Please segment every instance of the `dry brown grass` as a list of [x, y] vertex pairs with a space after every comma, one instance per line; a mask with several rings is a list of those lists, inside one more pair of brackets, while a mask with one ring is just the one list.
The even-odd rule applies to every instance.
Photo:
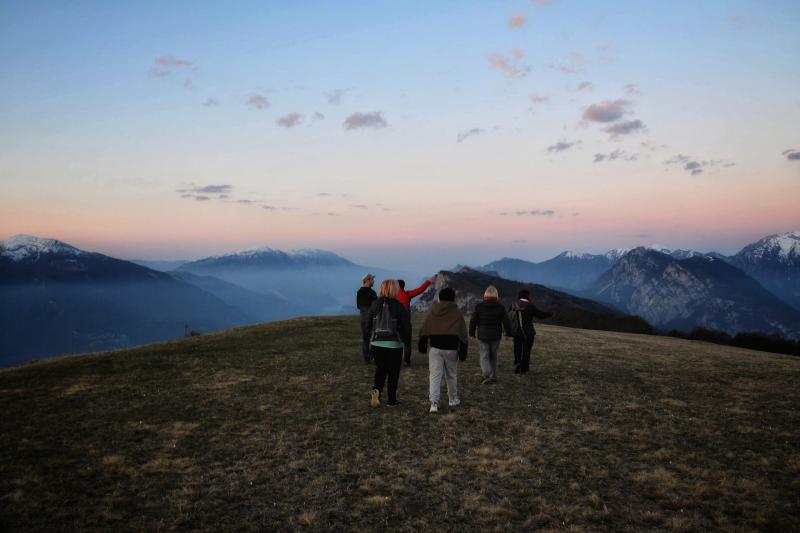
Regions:
[[413, 368], [402, 370], [399, 393], [404, 405], [393, 409], [367, 407], [372, 368], [359, 363], [359, 333], [355, 318], [299, 318], [115, 353], [59, 359], [0, 372], [0, 530], [22, 530], [311, 530], [620, 531], [788, 531], [800, 529], [800, 359], [677, 339], [541, 326], [534, 350], [532, 374], [517, 377], [510, 372], [511, 344], [502, 344], [498, 385], [480, 386], [476, 345], [459, 374], [463, 406], [428, 415], [426, 357], [415, 353]]

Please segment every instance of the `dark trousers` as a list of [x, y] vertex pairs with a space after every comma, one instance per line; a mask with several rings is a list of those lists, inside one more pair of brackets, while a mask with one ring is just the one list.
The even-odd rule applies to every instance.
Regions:
[[534, 341], [534, 335], [525, 336], [520, 334], [514, 336], [513, 342], [514, 350], [514, 357], [515, 373], [525, 373], [529, 371], [531, 354]]
[[[412, 335], [410, 319], [408, 323], [409, 324], [408, 329], [407, 336], [404, 340], [404, 347], [403, 352], [404, 356], [404, 360], [407, 365], [410, 365], [412, 349], [411, 351], [411, 343]], [[409, 313], [410, 316], [410, 310]]]
[[370, 351], [370, 335], [368, 319], [368, 309], [366, 309], [361, 311], [360, 322], [362, 337], [362, 355], [365, 362], [369, 362], [372, 358]]
[[388, 348], [371, 346], [376, 366], [374, 380], [374, 388], [381, 392], [388, 376], [388, 402], [393, 403], [397, 401], [397, 389], [403, 354], [403, 348]]

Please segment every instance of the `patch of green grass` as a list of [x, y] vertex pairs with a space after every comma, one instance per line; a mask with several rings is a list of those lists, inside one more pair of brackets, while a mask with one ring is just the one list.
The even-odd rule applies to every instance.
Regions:
[[0, 530], [243, 530], [332, 529], [641, 531], [787, 531], [800, 529], [800, 359], [678, 339], [540, 326], [530, 375], [511, 374], [512, 344], [502, 343], [498, 384], [481, 387], [476, 345], [460, 368], [461, 407], [427, 414], [427, 356], [414, 353], [413, 366], [400, 372], [400, 407], [371, 409], [368, 404], [373, 368], [360, 362], [360, 336], [356, 317], [294, 319], [118, 352], [52, 360], [0, 371]]

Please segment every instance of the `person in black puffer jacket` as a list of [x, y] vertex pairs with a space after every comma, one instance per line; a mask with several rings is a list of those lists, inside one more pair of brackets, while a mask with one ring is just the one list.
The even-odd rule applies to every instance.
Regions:
[[504, 307], [499, 301], [498, 291], [495, 287], [490, 285], [484, 292], [484, 301], [477, 304], [470, 321], [469, 328], [469, 336], [475, 338], [476, 332], [479, 343], [480, 361], [483, 377], [482, 384], [496, 383], [498, 348], [505, 329], [507, 338], [511, 338], [511, 329], [507, 313]]
[[518, 298], [511, 306], [508, 313], [514, 340], [514, 373], [524, 374], [529, 371], [531, 353], [536, 333], [533, 323], [534, 318], [544, 319], [551, 317], [552, 313], [539, 310], [536, 306], [531, 303], [529, 290], [524, 289], [519, 291]]

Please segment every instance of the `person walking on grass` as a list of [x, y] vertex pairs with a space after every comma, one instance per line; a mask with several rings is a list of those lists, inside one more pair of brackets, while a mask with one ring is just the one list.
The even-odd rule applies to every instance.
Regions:
[[463, 316], [455, 303], [455, 291], [451, 288], [443, 288], [438, 295], [438, 301], [433, 304], [421, 327], [418, 348], [420, 353], [428, 352], [429, 360], [429, 387], [430, 413], [437, 413], [443, 374], [447, 385], [449, 406], [454, 407], [460, 404], [457, 381], [458, 363], [466, 359], [468, 345], [467, 326]]
[[368, 313], [368, 319], [370, 339], [370, 349], [375, 362], [374, 386], [371, 392], [370, 404], [373, 408], [380, 406], [380, 398], [384, 383], [388, 380], [388, 396], [387, 405], [393, 406], [398, 404], [397, 395], [397, 389], [402, 361], [404, 343], [401, 341], [407, 337], [407, 333], [410, 329], [409, 317], [402, 305], [396, 298], [399, 290], [398, 280], [383, 280], [380, 286], [380, 296], [372, 304]]
[[369, 337], [370, 326], [367, 320], [370, 307], [377, 298], [377, 295], [372, 288], [374, 284], [375, 276], [369, 272], [362, 279], [362, 286], [357, 292], [357, 304], [360, 314], [360, 324], [362, 336], [362, 356], [365, 364], [369, 364], [371, 360], [370, 349], [370, 335]]
[[533, 318], [545, 319], [551, 317], [552, 313], [539, 310], [530, 300], [530, 290], [523, 289], [518, 292], [518, 299], [510, 305], [508, 316], [513, 336], [514, 356], [514, 374], [524, 374], [529, 372], [531, 353], [536, 333], [533, 323]]
[[[411, 299], [423, 293], [433, 282], [435, 278], [430, 278], [417, 288], [409, 291], [405, 291], [405, 281], [401, 279], [398, 281], [400, 289], [397, 298], [403, 306], [406, 311], [409, 315], [409, 325], [410, 323], [410, 303]], [[404, 358], [406, 367], [411, 365], [411, 342], [412, 332], [410, 326], [407, 333], [407, 338], [404, 338]]]
[[507, 338], [511, 338], [511, 330], [508, 316], [504, 307], [499, 301], [498, 290], [491, 284], [485, 291], [483, 301], [477, 304], [471, 318], [469, 326], [469, 336], [474, 338], [476, 334], [479, 342], [480, 362], [483, 379], [481, 384], [491, 384], [496, 383], [497, 371], [497, 358], [501, 339], [505, 330]]

